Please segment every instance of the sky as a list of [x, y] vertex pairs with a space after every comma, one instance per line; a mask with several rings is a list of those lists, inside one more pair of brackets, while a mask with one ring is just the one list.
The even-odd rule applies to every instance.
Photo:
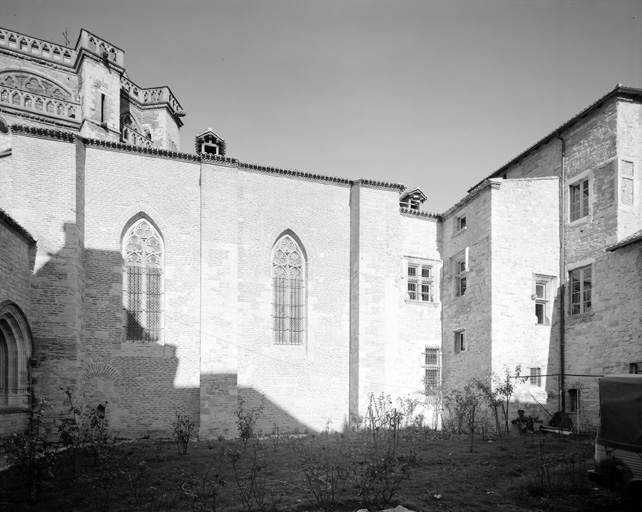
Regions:
[[227, 142], [227, 155], [243, 162], [353, 179], [361, 178], [420, 187], [427, 197], [424, 210], [440, 214], [466, 195], [466, 191], [619, 84], [642, 88], [642, 0], [180, 0], [1, 0], [0, 23], [2, 27], [63, 45], [65, 30], [73, 47], [82, 27], [125, 51], [125, 65], [129, 78], [141, 88], [168, 85], [186, 112], [180, 150], [193, 153], [195, 135], [210, 127]]

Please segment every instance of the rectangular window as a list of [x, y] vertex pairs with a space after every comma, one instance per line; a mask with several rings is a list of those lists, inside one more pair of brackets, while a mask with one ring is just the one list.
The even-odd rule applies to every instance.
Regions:
[[541, 387], [542, 385], [541, 368], [530, 368], [530, 377], [529, 381], [531, 386]]
[[533, 298], [535, 301], [535, 315], [537, 324], [548, 325], [552, 322], [550, 318], [551, 312], [551, 303], [550, 296], [553, 286], [553, 278], [548, 276], [535, 275], [535, 292]]
[[589, 179], [584, 180], [570, 186], [570, 221], [572, 222], [589, 215]]
[[592, 270], [591, 266], [581, 267], [570, 272], [571, 315], [573, 315], [591, 312], [592, 306]]
[[275, 276], [273, 280], [274, 302], [274, 320], [275, 344], [288, 345], [298, 345], [304, 343], [305, 327], [305, 290], [303, 280], [296, 276], [287, 277], [281, 276]]
[[642, 374], [642, 362], [637, 362], [635, 363], [630, 363], [629, 368], [629, 373], [632, 374]]
[[434, 302], [435, 298], [434, 289], [434, 275], [433, 267], [429, 265], [409, 264], [407, 276], [407, 296], [409, 300], [424, 302]]
[[433, 395], [437, 390], [440, 384], [440, 352], [438, 348], [430, 348], [426, 347], [424, 355], [425, 355], [424, 367], [425, 371], [425, 390]]
[[466, 344], [465, 330], [461, 330], [459, 331], [454, 332], [455, 354], [466, 350], [467, 345]]
[[580, 389], [568, 389], [568, 396], [569, 400], [568, 409], [569, 412], [574, 413], [579, 412], [580, 404]]
[[100, 110], [100, 123], [102, 124], [106, 122], [106, 111], [105, 106], [106, 108], [106, 103], [105, 94], [101, 93]]
[[460, 260], [455, 262], [455, 271], [456, 275], [455, 279], [456, 287], [456, 296], [464, 296], [466, 292], [467, 286], [466, 267], [465, 260]]
[[464, 215], [455, 218], [455, 230], [456, 232], [467, 229], [467, 217]]

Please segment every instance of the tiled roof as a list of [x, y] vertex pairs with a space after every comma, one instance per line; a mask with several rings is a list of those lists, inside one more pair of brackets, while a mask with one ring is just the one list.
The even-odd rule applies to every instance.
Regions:
[[241, 169], [302, 178], [318, 181], [323, 181], [348, 185], [359, 183], [364, 186], [375, 188], [393, 189], [401, 192], [407, 188], [402, 184], [370, 180], [366, 179], [354, 180], [343, 178], [310, 173], [301, 171], [241, 162], [237, 159], [204, 153], [192, 154], [151, 147], [136, 146], [118, 142], [89, 138], [84, 138], [70, 132], [46, 129], [13, 124], [11, 128], [14, 132], [63, 140], [73, 142], [75, 137], [79, 137], [88, 145], [123, 151], [140, 153], [170, 158], [199, 162], [208, 162], [235, 167]]
[[619, 83], [615, 88], [588, 106], [576, 115], [551, 132], [491, 174], [469, 189], [470, 192], [481, 184], [486, 180], [490, 178], [497, 177], [509, 167], [515, 163], [524, 156], [533, 150], [546, 143], [562, 131], [568, 128], [572, 125], [581, 117], [587, 114], [594, 109], [599, 107], [603, 102], [614, 96], [621, 95], [625, 95], [642, 96], [642, 89], [623, 86]]
[[24, 228], [7, 213], [4, 210], [0, 209], [0, 222], [8, 227], [13, 231], [26, 240], [29, 245], [35, 245], [36, 241], [26, 229]]
[[640, 230], [635, 233], [625, 238], [619, 242], [606, 248], [607, 251], [611, 252], [623, 247], [634, 243], [642, 240], [642, 230]]

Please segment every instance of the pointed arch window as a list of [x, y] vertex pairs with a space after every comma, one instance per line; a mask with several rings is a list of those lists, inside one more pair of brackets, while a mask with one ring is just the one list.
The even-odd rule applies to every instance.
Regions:
[[32, 352], [31, 332], [24, 316], [19, 308], [14, 304], [6, 302], [0, 305], [0, 408], [27, 407], [29, 394], [29, 376], [28, 365]]
[[306, 324], [306, 263], [304, 253], [302, 249], [292, 236], [284, 235], [278, 240], [273, 249], [272, 265], [273, 287], [273, 325], [275, 344], [290, 345], [296, 345], [303, 344], [305, 340]]
[[125, 326], [125, 340], [130, 341], [137, 341], [141, 342], [160, 341], [162, 329], [163, 279], [163, 245], [161, 236], [148, 220], [141, 219], [128, 229], [123, 239], [124, 277], [123, 290], [124, 288], [123, 305], [126, 313]]

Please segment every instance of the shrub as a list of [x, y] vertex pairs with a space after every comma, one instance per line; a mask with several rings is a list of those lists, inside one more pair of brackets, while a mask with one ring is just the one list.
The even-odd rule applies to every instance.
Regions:
[[173, 439], [177, 447], [178, 453], [183, 455], [187, 453], [188, 447], [195, 431], [195, 424], [193, 417], [176, 412], [176, 420], [172, 423], [173, 427]]
[[308, 443], [303, 446], [303, 458], [304, 490], [310, 501], [314, 503], [324, 512], [333, 512], [337, 507], [339, 498], [345, 490], [345, 483], [350, 474], [350, 457], [345, 451], [345, 444], [341, 443], [336, 451], [325, 445], [319, 447]]
[[408, 464], [399, 460], [393, 447], [388, 447], [382, 451], [374, 447], [368, 447], [351, 469], [351, 480], [365, 506], [371, 509], [383, 509], [392, 499], [407, 476]]
[[264, 406], [264, 400], [262, 399], [259, 406], [248, 409], [245, 406], [245, 400], [241, 397], [239, 400], [237, 410], [234, 412], [237, 417], [237, 425], [239, 433], [239, 436], [246, 450], [248, 441], [259, 434], [256, 430], [256, 426], [258, 419], [262, 413]]
[[57, 458], [58, 442], [53, 443], [48, 441], [44, 432], [45, 410], [47, 404], [46, 400], [32, 396], [33, 409], [28, 428], [26, 432], [14, 435], [13, 442], [10, 446], [7, 460], [8, 464], [17, 466], [26, 477], [28, 498], [31, 503], [37, 503], [44, 482], [54, 476], [53, 469]]

